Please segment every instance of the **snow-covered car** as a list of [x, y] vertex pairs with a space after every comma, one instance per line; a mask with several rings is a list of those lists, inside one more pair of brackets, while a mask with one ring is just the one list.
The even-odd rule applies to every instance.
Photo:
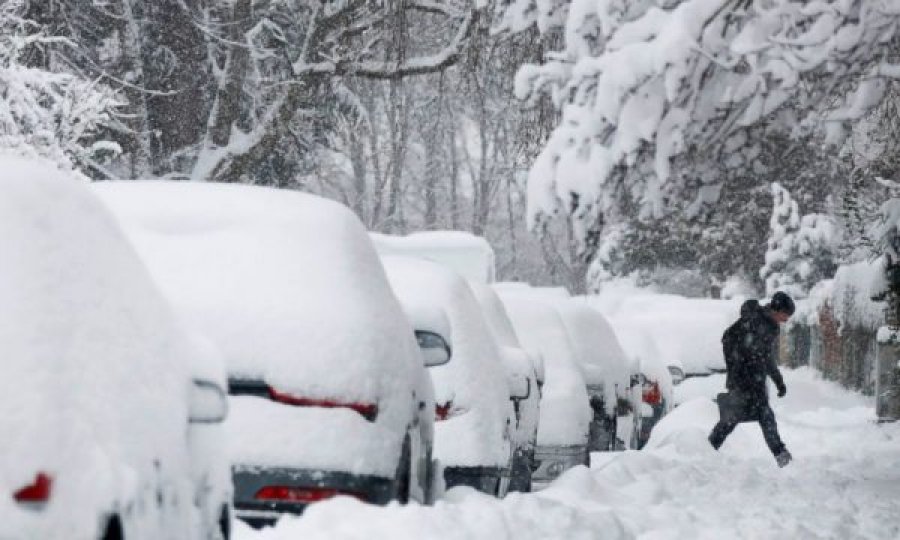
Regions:
[[[515, 416], [513, 434], [514, 453], [509, 491], [527, 492], [531, 490], [531, 480], [538, 429], [541, 389], [544, 382], [544, 371], [543, 360], [538, 351], [528, 351], [523, 348], [513, 328], [502, 302], [494, 289], [486, 285], [470, 282], [471, 287], [480, 305], [489, 329], [500, 348], [511, 390], [510, 398], [513, 403]], [[520, 388], [524, 383], [525, 389]]]
[[221, 539], [229, 537], [231, 489], [227, 459], [221, 443], [222, 423], [227, 412], [223, 365], [215, 352], [184, 330], [112, 215], [82, 181], [46, 162], [0, 155], [0, 239], [4, 264], [0, 264], [0, 373], [0, 422], [4, 434], [0, 450], [0, 487], [6, 495], [0, 503], [0, 538], [97, 540]]
[[[466, 485], [486, 493], [502, 496], [506, 488], [512, 452], [509, 418], [513, 416], [506, 376], [498, 347], [488, 329], [478, 304], [465, 280], [457, 274], [437, 264], [419, 258], [384, 256], [383, 262], [394, 291], [405, 306], [424, 306], [432, 311], [438, 309], [445, 313], [450, 325], [452, 359], [447, 364], [430, 369], [435, 391], [435, 453], [444, 470], [444, 479], [447, 487]], [[424, 309], [407, 307], [420, 313]]]
[[544, 361], [545, 381], [542, 389], [535, 461], [536, 470], [532, 474], [533, 487], [538, 488], [545, 486], [571, 467], [589, 463], [590, 458], [587, 445], [592, 414], [583, 376], [577, 362], [577, 354], [559, 312], [554, 306], [555, 300], [533, 294], [526, 288], [512, 288], [502, 287], [497, 289], [520, 342], [528, 349], [540, 351]]
[[350, 210], [335, 202], [302, 193], [249, 186], [151, 181], [106, 183], [97, 189], [120, 217], [157, 280], [187, 321], [212, 338], [224, 355], [228, 372], [231, 414], [227, 424], [233, 467], [236, 515], [253, 526], [270, 523], [283, 513], [300, 513], [308, 504], [343, 494], [374, 503], [411, 499], [426, 502], [432, 498], [433, 391], [414, 333], [390, 287], [364, 227]]
[[632, 427], [628, 433], [628, 447], [641, 450], [649, 439], [653, 427], [674, 407], [673, 381], [670, 369], [660, 351], [662, 345], [657, 342], [657, 335], [654, 328], [627, 319], [617, 321], [615, 328], [617, 336], [621, 337], [621, 343], [630, 356], [631, 366], [632, 412], [631, 416]]
[[577, 361], [583, 375], [593, 414], [590, 428], [589, 451], [608, 451], [617, 449], [617, 420], [620, 401], [630, 398], [631, 365], [612, 328], [603, 315], [578, 299], [564, 299], [554, 303], [559, 311], [577, 356]]
[[470, 282], [485, 284], [492, 283], [495, 279], [495, 254], [489, 243], [482, 237], [461, 231], [422, 231], [403, 236], [399, 236], [371, 233], [372, 241], [380, 254], [391, 256], [410, 256], [422, 258], [437, 263], [454, 271]]
[[[588, 302], [606, 316], [619, 336], [625, 349], [629, 351], [629, 328], [645, 328], [657, 346], [656, 354], [661, 362], [670, 370], [673, 380], [707, 375], [724, 371], [724, 360], [721, 347], [721, 337], [726, 328], [738, 318], [741, 300], [720, 300], [704, 298], [688, 298], [676, 295], [655, 293], [642, 289], [613, 284], [598, 296], [590, 297]], [[621, 326], [625, 331], [618, 331]]]

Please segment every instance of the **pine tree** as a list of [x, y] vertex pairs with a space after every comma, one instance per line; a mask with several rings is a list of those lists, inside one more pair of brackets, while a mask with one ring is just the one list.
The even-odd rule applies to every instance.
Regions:
[[767, 294], [771, 295], [776, 291], [784, 291], [793, 296], [800, 298], [806, 297], [812, 287], [818, 282], [832, 275], [835, 268], [834, 260], [836, 249], [836, 228], [832, 219], [827, 215], [815, 213], [801, 216], [799, 206], [788, 191], [778, 183], [772, 183], [773, 210], [770, 222], [770, 234], [764, 267], [760, 270], [760, 275], [765, 281]]

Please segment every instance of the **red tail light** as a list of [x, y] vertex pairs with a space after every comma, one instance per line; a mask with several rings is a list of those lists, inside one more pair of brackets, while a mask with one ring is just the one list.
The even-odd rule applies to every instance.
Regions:
[[53, 478], [42, 472], [37, 474], [33, 483], [20, 489], [14, 493], [14, 498], [17, 502], [24, 503], [43, 503], [48, 501], [51, 495], [52, 479]]
[[344, 408], [351, 409], [370, 421], [374, 421], [378, 414], [378, 404], [352, 403], [344, 403], [331, 400], [306, 398], [298, 397], [283, 393], [269, 387], [269, 394], [271, 399], [277, 402], [295, 406], [306, 407], [333, 408]]
[[437, 404], [435, 406], [435, 420], [440, 421], [446, 420], [450, 417], [450, 413], [452, 405], [452, 401], [449, 401], [443, 405]]
[[442, 421], [463, 414], [467, 409], [456, 407], [455, 408], [452, 400], [442, 405], [438, 404], [435, 405], [435, 421]]
[[351, 492], [345, 492], [330, 488], [326, 488], [312, 487], [308, 488], [283, 486], [266, 486], [258, 491], [253, 497], [258, 500], [303, 503], [311, 503], [329, 499], [338, 495], [346, 495], [354, 497], [364, 501], [364, 496], [360, 494]]
[[657, 382], [650, 382], [643, 385], [642, 400], [646, 403], [652, 405], [658, 405], [662, 403], [662, 394]]

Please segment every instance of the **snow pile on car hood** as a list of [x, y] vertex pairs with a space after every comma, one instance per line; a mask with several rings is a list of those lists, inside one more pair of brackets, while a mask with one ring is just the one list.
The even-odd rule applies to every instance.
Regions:
[[434, 385], [437, 405], [452, 403], [451, 410], [459, 410], [458, 414], [435, 424], [435, 456], [446, 466], [504, 466], [509, 459], [510, 451], [506, 423], [512, 413], [507, 382], [499, 350], [488, 329], [477, 303], [465, 281], [452, 271], [429, 261], [410, 257], [387, 256], [382, 258], [390, 281], [397, 295], [404, 304], [420, 305], [426, 303], [442, 308], [449, 319], [452, 335], [452, 358], [447, 364], [429, 369]]
[[592, 416], [585, 383], [577, 363], [577, 354], [571, 342], [559, 313], [553, 305], [556, 300], [549, 297], [530, 294], [527, 289], [514, 289], [502, 288], [498, 291], [520, 340], [526, 347], [539, 350], [544, 360], [545, 380], [541, 402], [537, 445], [542, 446], [561, 445], [565, 446], [586, 444], [589, 424]]
[[[0, 242], [5, 263], [0, 265], [0, 348], [3, 352], [0, 405], [3, 441], [0, 445], [0, 538], [98, 538], [100, 518], [116, 510], [116, 505], [147, 504], [133, 497], [153, 490], [157, 484], [171, 487], [167, 496], [191, 500], [186, 436], [190, 385], [189, 367], [197, 351], [175, 323], [173, 314], [111, 215], [83, 182], [47, 163], [0, 155]], [[40, 470], [54, 477], [50, 503], [41, 513], [16, 507], [11, 494], [33, 481]], [[168, 524], [168, 533], [157, 538], [183, 538], [195, 534], [187, 530], [187, 515]]]
[[[412, 382], [420, 379], [422, 364], [414, 334], [388, 284], [382, 266], [361, 223], [349, 209], [337, 203], [303, 193], [250, 186], [149, 181], [104, 183], [95, 187], [122, 220], [155, 277], [189, 323], [213, 339], [224, 354], [230, 378], [260, 379], [281, 392], [304, 398], [378, 404], [377, 422], [368, 422], [351, 411], [298, 408], [283, 412], [293, 429], [272, 429], [274, 420], [256, 415], [267, 403], [249, 407], [238, 399], [229, 425], [237, 458], [284, 466], [302, 461], [305, 466], [383, 474], [392, 473], [409, 416]], [[324, 430], [341, 426], [355, 434], [358, 456], [316, 442]], [[334, 424], [321, 418], [331, 412]]]

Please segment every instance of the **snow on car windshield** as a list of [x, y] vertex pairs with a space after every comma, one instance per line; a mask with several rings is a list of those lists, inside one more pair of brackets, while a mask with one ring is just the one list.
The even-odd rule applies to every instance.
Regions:
[[214, 338], [224, 352], [231, 377], [261, 378], [287, 391], [300, 392], [304, 397], [376, 400], [401, 390], [400, 381], [410, 381], [409, 369], [419, 361], [411, 331], [386, 282], [381, 265], [360, 223], [346, 207], [311, 195], [245, 186], [156, 182], [121, 182], [98, 184], [98, 191], [122, 219], [161, 285], [189, 317], [190, 322]]

